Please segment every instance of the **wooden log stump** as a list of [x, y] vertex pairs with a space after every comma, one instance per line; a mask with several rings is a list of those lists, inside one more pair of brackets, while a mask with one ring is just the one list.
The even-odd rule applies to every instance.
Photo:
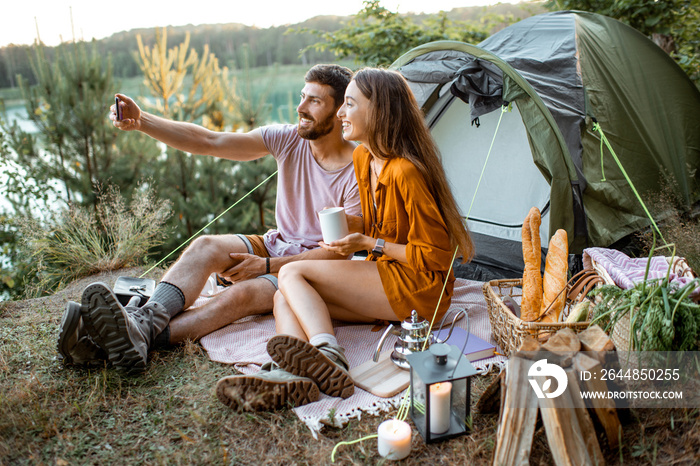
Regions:
[[502, 412], [497, 433], [497, 440], [494, 455], [493, 464], [497, 466], [528, 465], [537, 417], [538, 409], [538, 400], [528, 383], [528, 373], [533, 361], [521, 358], [511, 358], [508, 362], [505, 379], [507, 387], [502, 405]]
[[[609, 448], [614, 449], [618, 448], [621, 429], [621, 425], [618, 416], [614, 401], [606, 398], [588, 398], [585, 402], [603, 429], [606, 437]], [[578, 380], [579, 386], [584, 390], [590, 392], [603, 393], [608, 391], [608, 387], [606, 381], [602, 380], [601, 375], [602, 366], [598, 360], [579, 352], [574, 359], [574, 367], [579, 375]]]
[[[576, 397], [571, 390], [567, 390], [557, 397], [551, 398], [546, 397], [538, 399], [540, 411], [551, 453], [555, 464], [559, 466], [602, 465], [604, 460], [591, 419], [580, 396]], [[576, 383], [574, 371], [570, 370], [566, 372], [570, 383]], [[540, 379], [538, 383], [544, 383]]]
[[[618, 415], [614, 402], [604, 398], [582, 398], [581, 392], [607, 392], [610, 388], [601, 377], [603, 363], [616, 360], [616, 353], [610, 339], [599, 326], [593, 326], [578, 335], [570, 329], [564, 329], [551, 336], [544, 345], [532, 337], [525, 338], [520, 348], [512, 354], [505, 371], [505, 377], [498, 377], [487, 390], [490, 406], [494, 407], [493, 396], [500, 391], [501, 412], [493, 461], [494, 465], [528, 464], [529, 456], [539, 413], [555, 465], [602, 465], [605, 461], [598, 440], [597, 427], [604, 433], [609, 449], [618, 448], [621, 429]], [[557, 388], [559, 380], [567, 384], [567, 388], [558, 394], [552, 391], [552, 387]], [[550, 364], [558, 366], [565, 372], [551, 371]]]
[[480, 397], [475, 407], [477, 413], [483, 414], [499, 412], [500, 408], [501, 392], [502, 379], [505, 379], [505, 370], [502, 370], [498, 376], [488, 385]]

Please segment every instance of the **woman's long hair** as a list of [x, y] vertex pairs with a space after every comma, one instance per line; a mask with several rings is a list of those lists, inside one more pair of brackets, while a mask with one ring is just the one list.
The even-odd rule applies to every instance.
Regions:
[[474, 247], [465, 222], [462, 218], [446, 177], [437, 147], [425, 122], [424, 115], [406, 81], [398, 72], [373, 68], [365, 68], [356, 72], [353, 78], [362, 94], [371, 101], [367, 126], [369, 151], [380, 158], [388, 159], [400, 157], [408, 160], [416, 166], [425, 179], [429, 189], [434, 198], [446, 224], [451, 240], [452, 247], [459, 247], [464, 262], [470, 260], [474, 253]]

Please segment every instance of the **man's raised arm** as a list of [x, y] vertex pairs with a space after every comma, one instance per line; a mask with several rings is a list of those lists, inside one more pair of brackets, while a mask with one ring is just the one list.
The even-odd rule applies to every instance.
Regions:
[[259, 129], [247, 133], [215, 132], [195, 124], [170, 120], [142, 111], [132, 99], [122, 94], [115, 94], [119, 101], [121, 120], [117, 119], [116, 104], [111, 106], [110, 118], [116, 128], [126, 131], [138, 130], [176, 149], [194, 154], [209, 155], [230, 160], [245, 161], [257, 159], [267, 155], [268, 151], [264, 144]]

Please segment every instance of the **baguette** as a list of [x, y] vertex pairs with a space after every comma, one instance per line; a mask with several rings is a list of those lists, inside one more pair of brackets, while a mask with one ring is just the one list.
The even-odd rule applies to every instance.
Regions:
[[560, 229], [554, 234], [549, 243], [543, 280], [543, 296], [540, 315], [546, 312], [540, 321], [545, 322], [558, 322], [560, 315], [564, 308], [566, 299], [566, 291], [568, 264], [568, 242], [566, 230]]
[[541, 249], [539, 229], [541, 222], [541, 215], [538, 208], [532, 207], [525, 219], [522, 229], [522, 239], [523, 257], [525, 265], [523, 275], [521, 311], [521, 319], [525, 321], [532, 321], [536, 319], [540, 312], [542, 301]]

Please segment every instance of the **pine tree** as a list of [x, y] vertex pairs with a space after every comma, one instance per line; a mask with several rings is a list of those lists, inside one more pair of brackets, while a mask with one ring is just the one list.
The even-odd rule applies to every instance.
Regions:
[[44, 150], [40, 151], [37, 144], [30, 150], [18, 151], [16, 162], [34, 176], [37, 181], [61, 180], [64, 199], [69, 203], [96, 205], [95, 186], [113, 184], [120, 186], [123, 193], [130, 193], [135, 185], [138, 169], [117, 144], [118, 133], [112, 127], [106, 114], [114, 93], [115, 85], [112, 79], [112, 69], [109, 57], [103, 58], [94, 43], [74, 42], [57, 47], [54, 61], [47, 60], [44, 47], [41, 43], [34, 47], [34, 54], [31, 64], [38, 84], [32, 86], [24, 79], [20, 79], [20, 85], [29, 117], [39, 130]]
[[[189, 46], [189, 33], [181, 44], [169, 49], [167, 45], [167, 29], [157, 31], [156, 42], [152, 48], [144, 45], [142, 39], [138, 37], [139, 52], [138, 61], [145, 78], [145, 85], [155, 99], [149, 110], [166, 118], [196, 123], [217, 131], [236, 130], [240, 128], [251, 129], [241, 124], [240, 108], [249, 108], [237, 95], [235, 82], [230, 78], [226, 67], [220, 67], [216, 58], [206, 46], [201, 56]], [[274, 160], [271, 165], [267, 160], [240, 163], [187, 153], [167, 147], [157, 166], [157, 173], [153, 176], [160, 187], [159, 194], [172, 200], [178, 223], [175, 234], [166, 246], [174, 248], [190, 237], [274, 171]], [[210, 227], [207, 232], [212, 234], [264, 232], [271, 217], [264, 213], [274, 208], [274, 185], [263, 187]], [[248, 213], [253, 205], [259, 214], [253, 217]]]

